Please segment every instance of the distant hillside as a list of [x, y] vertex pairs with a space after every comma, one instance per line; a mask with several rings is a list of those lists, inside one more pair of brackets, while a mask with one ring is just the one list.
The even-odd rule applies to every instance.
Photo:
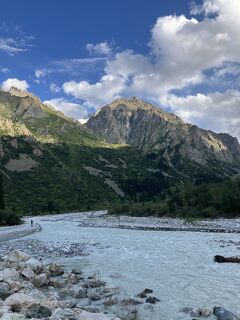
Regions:
[[85, 127], [75, 120], [70, 119], [50, 106], [43, 104], [40, 99], [29, 93], [13, 88], [8, 92], [0, 91], [0, 171], [3, 178], [5, 201], [6, 205], [13, 210], [21, 210], [25, 213], [38, 213], [109, 208], [114, 204], [128, 200], [140, 201], [153, 199], [168, 191], [171, 187], [185, 181], [191, 181], [198, 183], [205, 181], [220, 181], [224, 178], [238, 173], [240, 148], [237, 140], [226, 134], [218, 134], [200, 129], [185, 123], [175, 116], [135, 98], [130, 100], [124, 99], [118, 100], [109, 105], [104, 107], [89, 120]]
[[93, 135], [77, 121], [68, 118], [51, 107], [45, 105], [36, 97], [31, 94], [13, 88], [8, 92], [0, 91], [0, 154], [1, 164], [0, 168], [4, 181], [6, 203], [14, 209], [19, 208], [27, 212], [40, 212], [57, 211], [98, 208], [105, 208], [127, 196], [120, 185], [120, 181], [139, 174], [144, 175], [150, 174], [148, 170], [155, 170], [156, 164], [147, 158], [138, 151], [122, 145], [112, 145]]

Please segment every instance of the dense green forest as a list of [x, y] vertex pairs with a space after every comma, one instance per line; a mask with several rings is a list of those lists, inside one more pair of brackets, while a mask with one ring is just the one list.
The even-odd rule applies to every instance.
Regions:
[[4, 194], [3, 181], [1, 174], [0, 176], [0, 225], [16, 225], [20, 223], [21, 222], [21, 218], [19, 214], [14, 211], [14, 209], [10, 210], [5, 208]]
[[190, 183], [188, 183], [172, 187], [169, 191], [164, 193], [150, 201], [138, 201], [135, 196], [134, 201], [130, 201], [126, 203], [119, 204], [110, 210], [110, 213], [115, 214], [125, 214], [135, 216], [148, 216], [153, 215], [158, 217], [167, 216], [172, 217], [195, 218], [213, 218], [222, 217], [231, 218], [240, 216], [240, 177], [239, 177], [219, 183], [204, 183], [197, 185]]

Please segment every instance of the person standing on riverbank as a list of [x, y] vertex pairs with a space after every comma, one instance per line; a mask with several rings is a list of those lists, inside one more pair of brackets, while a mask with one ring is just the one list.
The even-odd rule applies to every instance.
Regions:
[[33, 220], [31, 220], [31, 227], [33, 227]]

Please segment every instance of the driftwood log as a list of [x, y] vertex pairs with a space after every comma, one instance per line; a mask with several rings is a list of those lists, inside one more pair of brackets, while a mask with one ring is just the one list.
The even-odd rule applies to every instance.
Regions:
[[226, 257], [218, 255], [217, 254], [214, 258], [215, 262], [222, 263], [240, 263], [240, 257]]

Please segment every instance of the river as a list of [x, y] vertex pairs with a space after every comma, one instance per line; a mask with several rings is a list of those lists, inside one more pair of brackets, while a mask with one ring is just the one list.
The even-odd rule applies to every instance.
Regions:
[[148, 309], [142, 307], [140, 313], [141, 319], [172, 320], [188, 319], [185, 314], [179, 312], [182, 307], [205, 307], [222, 306], [240, 316], [240, 266], [236, 264], [218, 264], [213, 261], [214, 255], [218, 254], [228, 256], [235, 255], [239, 253], [235, 245], [221, 247], [218, 241], [223, 240], [239, 241], [239, 234], [224, 234], [193, 232], [177, 232], [126, 230], [110, 228], [78, 227], [77, 222], [67, 221], [47, 221], [43, 218], [34, 219], [42, 225], [42, 231], [26, 237], [24, 239], [37, 239], [45, 241], [77, 241], [87, 243], [95, 243], [89, 255], [70, 258], [63, 258], [59, 259], [67, 269], [77, 265], [88, 274], [97, 273], [111, 285], [120, 287], [123, 294], [129, 297], [135, 295], [146, 288], [150, 288], [154, 291], [154, 295], [162, 301]]

